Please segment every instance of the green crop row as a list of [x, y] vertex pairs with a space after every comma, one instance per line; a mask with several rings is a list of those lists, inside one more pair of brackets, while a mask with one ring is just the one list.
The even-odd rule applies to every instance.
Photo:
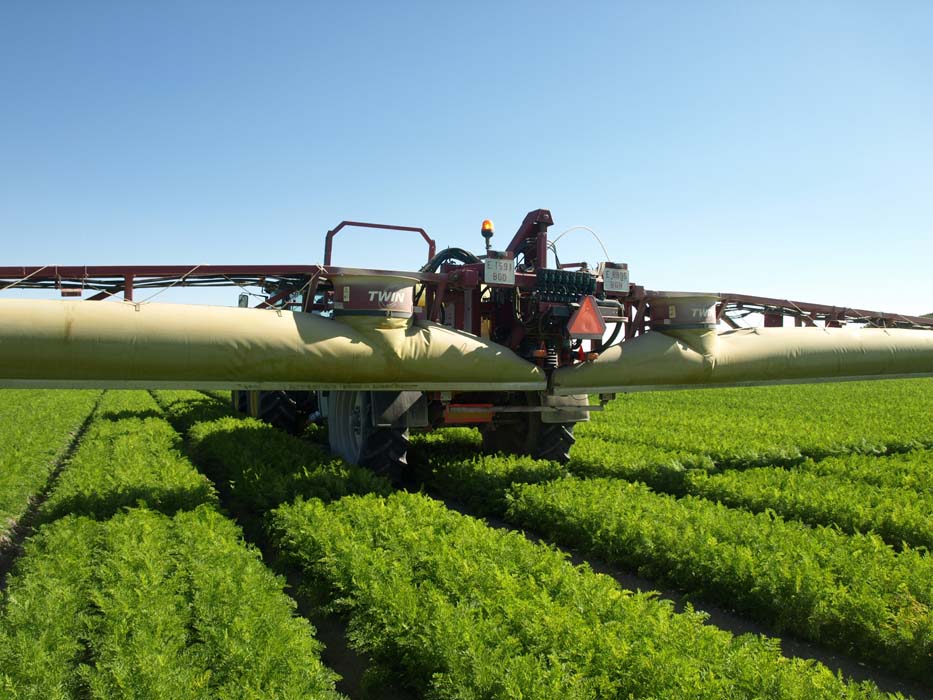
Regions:
[[584, 437], [577, 440], [571, 451], [571, 458], [567, 466], [572, 472], [585, 476], [617, 477], [632, 481], [643, 481], [671, 493], [682, 493], [685, 488], [685, 479], [688, 471], [698, 469], [716, 472], [717, 468], [710, 456], [696, 453], [661, 449], [635, 442], [619, 442], [590, 437]]
[[[90, 426], [41, 511], [39, 532], [29, 540], [0, 601], [0, 697], [45, 699], [70, 698], [335, 698], [333, 674], [322, 665], [312, 626], [293, 615], [294, 603], [282, 592], [283, 582], [264, 566], [257, 551], [244, 544], [239, 529], [217, 511], [213, 489], [182, 455], [179, 437], [161, 415], [151, 396], [143, 392], [106, 392]], [[163, 509], [168, 515], [139, 506]]]
[[[876, 532], [892, 545], [899, 546], [905, 542], [913, 546], [933, 548], [933, 492], [924, 493], [901, 485], [920, 485], [925, 471], [933, 471], [927, 450], [886, 456], [851, 455], [819, 461], [808, 460], [797, 467], [755, 467], [739, 470], [719, 470], [708, 456], [657, 450], [635, 443], [615, 443], [593, 438], [584, 438], [575, 445], [568, 468], [574, 473], [589, 477], [609, 477], [644, 482], [654, 489], [676, 495], [692, 494], [723, 502], [728, 505], [758, 511], [770, 509], [787, 518], [795, 518], [811, 524], [834, 525], [848, 532]], [[877, 486], [867, 480], [894, 485]]]
[[862, 482], [853, 482], [841, 475], [820, 475], [797, 469], [755, 468], [750, 470], [730, 471], [710, 475], [702, 471], [688, 472], [686, 479], [689, 493], [733, 506], [759, 512], [771, 509], [786, 518], [792, 518], [816, 525], [834, 525], [847, 532], [874, 532], [897, 548], [904, 543], [933, 550], [933, 494], [924, 494], [905, 488], [880, 487]]
[[570, 478], [543, 484], [514, 486], [508, 519], [568, 546], [576, 547], [725, 604], [800, 636], [832, 645], [929, 683], [933, 678], [933, 556], [908, 548], [898, 554], [876, 535], [845, 535], [833, 529], [784, 521], [771, 512], [753, 514], [689, 496], [680, 499], [654, 493], [645, 485], [608, 479], [581, 480]]
[[202, 503], [216, 503], [216, 497], [209, 481], [195, 470], [182, 452], [181, 438], [165, 419], [156, 403], [148, 393], [136, 391], [108, 391], [101, 400], [95, 418], [49, 497], [40, 510], [40, 522], [47, 522], [71, 513], [87, 515], [100, 519], [109, 517], [125, 507], [144, 506], [170, 514], [178, 510], [190, 510]]
[[152, 394], [178, 432], [184, 435], [197, 423], [211, 421], [236, 415], [229, 401], [225, 402], [201, 392], [185, 390], [183, 391], [157, 391]]
[[409, 459], [415, 477], [443, 495], [447, 499], [468, 506], [472, 512], [482, 515], [498, 515], [504, 512], [508, 504], [507, 495], [510, 487], [516, 483], [534, 483], [556, 479], [566, 475], [566, 468], [554, 462], [513, 455], [486, 456], [480, 452], [476, 432], [463, 428], [448, 428], [437, 431], [413, 436]]
[[797, 463], [805, 457], [821, 458], [839, 454], [900, 452], [919, 447], [933, 446], [933, 427], [927, 417], [933, 412], [933, 379], [915, 379], [800, 386], [785, 386], [664, 392], [622, 395], [608, 405], [608, 411], [594, 414], [593, 421], [577, 426], [578, 438], [595, 437], [619, 443], [637, 443], [662, 450], [707, 455], [722, 467], [742, 467]]
[[933, 450], [914, 450], [909, 452], [887, 455], [849, 455], [842, 457], [832, 457], [817, 461], [809, 459], [799, 465], [799, 469], [815, 474], [845, 478], [851, 481], [858, 481], [882, 487], [910, 489], [920, 493], [933, 494]]
[[4, 390], [0, 392], [0, 542], [11, 526], [25, 513], [32, 498], [42, 490], [58, 460], [64, 453], [82, 424], [92, 412], [101, 391], [70, 391]]
[[213, 398], [227, 405], [231, 405], [231, 392], [228, 390], [209, 390], [202, 393]]
[[236, 527], [207, 505], [172, 517], [136, 508], [103, 522], [69, 515], [43, 527], [27, 544], [25, 554], [9, 583], [0, 622], [0, 696], [25, 700], [145, 698], [172, 700], [219, 698], [336, 698], [333, 675], [319, 660], [320, 647], [308, 622], [293, 616], [293, 603], [281, 592], [282, 584], [262, 563], [257, 553], [243, 545]]
[[[758, 489], [759, 501], [736, 499], [736, 505], [776, 509], [792, 517], [806, 517], [812, 522], [826, 521], [853, 530], [874, 528], [899, 544], [903, 541], [926, 544], [929, 504], [924, 496], [894, 489], [880, 490], [858, 482], [849, 484], [842, 475], [847, 460], [862, 464], [867, 472], [870, 461], [877, 460], [876, 470], [883, 471], [887, 463], [904, 465], [898, 484], [910, 478], [909, 470], [928, 453], [919, 452], [883, 457], [848, 456], [840, 459], [831, 474], [839, 473], [833, 483], [800, 473], [800, 489], [768, 488], [767, 483], [790, 473], [780, 469], [760, 469], [709, 476], [702, 470], [715, 468], [707, 456], [658, 451], [636, 444], [618, 444], [585, 437], [575, 445], [570, 467], [573, 471], [593, 475], [610, 474], [632, 480], [646, 481], [654, 487], [680, 494], [690, 491], [714, 498], [737, 483], [752, 492], [759, 480], [765, 483]], [[426, 451], [418, 464], [421, 477], [444, 496], [467, 503], [474, 512], [501, 514], [506, 489], [513, 484], [553, 481], [563, 475], [555, 464], [505, 457], [477, 457], [459, 448], [460, 439], [449, 440], [442, 430], [434, 435], [430, 452]], [[610, 494], [594, 489], [594, 503], [610, 498]], [[807, 462], [799, 468], [817, 469], [822, 463]], [[642, 523], [646, 540], [652, 538], [648, 524]], [[838, 546], [839, 537], [833, 537], [828, 546], [832, 550]], [[540, 531], [533, 519], [526, 519], [527, 526]], [[626, 562], [643, 566], [644, 559]], [[857, 579], [860, 574], [856, 568], [849, 573]], [[890, 562], [892, 553], [888, 552], [883, 559]], [[810, 534], [810, 529], [802, 527], [802, 532]], [[861, 545], [860, 541], [854, 541], [857, 550]], [[876, 574], [885, 576], [881, 568]]]
[[165, 409], [168, 417], [179, 430], [186, 430], [192, 455], [214, 482], [228, 493], [231, 507], [238, 512], [260, 516], [280, 504], [300, 495], [331, 500], [351, 493], [388, 492], [391, 488], [388, 482], [368, 470], [353, 466], [331, 456], [326, 449], [291, 436], [267, 424], [252, 418], [239, 418], [228, 415], [210, 420], [217, 411], [228, 411], [199, 392], [155, 392], [156, 397]]
[[283, 506], [273, 513], [273, 538], [322, 590], [329, 590], [335, 608], [349, 615], [351, 644], [393, 670], [418, 693], [430, 698], [607, 698], [614, 697], [691, 698], [858, 698], [883, 697], [871, 684], [847, 684], [816, 662], [782, 657], [777, 641], [749, 634], [737, 637], [704, 623], [704, 616], [689, 609], [678, 615], [669, 602], [621, 589], [613, 579], [567, 563], [564, 555], [547, 546], [531, 543], [518, 533], [492, 529], [480, 521], [456, 513], [420, 494], [397, 493], [387, 498], [376, 496], [348, 497], [328, 505], [316, 500]]

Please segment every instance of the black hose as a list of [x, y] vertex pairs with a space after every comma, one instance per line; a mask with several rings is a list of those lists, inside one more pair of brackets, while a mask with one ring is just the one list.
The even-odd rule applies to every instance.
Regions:
[[617, 339], [620, 331], [624, 324], [621, 322], [617, 322], [614, 329], [611, 334], [606, 343], [603, 344], [603, 350], [613, 345]]
[[450, 261], [456, 261], [465, 264], [472, 264], [481, 262], [479, 258], [472, 253], [461, 248], [448, 248], [439, 252], [430, 259], [419, 271], [424, 273], [435, 272], [444, 263]]

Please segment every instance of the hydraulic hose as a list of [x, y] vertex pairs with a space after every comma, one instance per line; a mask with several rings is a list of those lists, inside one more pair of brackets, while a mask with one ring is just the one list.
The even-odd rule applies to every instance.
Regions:
[[443, 263], [450, 261], [456, 261], [465, 264], [472, 264], [481, 262], [477, 256], [464, 249], [455, 247], [453, 248], [447, 248], [439, 252], [428, 261], [419, 271], [425, 273], [430, 272], [432, 273], [437, 271]]

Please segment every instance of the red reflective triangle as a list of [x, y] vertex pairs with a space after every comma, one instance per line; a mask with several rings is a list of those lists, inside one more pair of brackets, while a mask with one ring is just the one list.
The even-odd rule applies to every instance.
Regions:
[[579, 307], [570, 318], [567, 326], [569, 335], [574, 338], [595, 340], [602, 338], [606, 331], [606, 325], [603, 320], [595, 299], [592, 295], [587, 295], [583, 299]]

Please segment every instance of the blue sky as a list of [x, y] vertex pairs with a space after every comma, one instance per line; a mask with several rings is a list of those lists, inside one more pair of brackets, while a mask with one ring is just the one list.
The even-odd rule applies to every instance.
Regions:
[[[443, 244], [481, 249], [480, 222], [492, 217], [503, 247], [527, 211], [544, 206], [555, 214], [554, 234], [578, 223], [597, 229], [614, 259], [629, 262], [634, 280], [653, 289], [737, 291], [915, 313], [933, 311], [933, 4], [925, 2], [364, 3], [258, 2], [61, 3], [5, 0], [0, 15], [0, 264], [47, 264], [321, 262], [325, 230], [345, 218], [424, 226]], [[411, 270], [422, 263], [421, 239], [357, 233], [337, 239], [335, 263]], [[561, 258], [597, 261], [604, 257], [587, 234], [575, 232], [560, 241]], [[233, 290], [181, 298], [235, 304]]]

